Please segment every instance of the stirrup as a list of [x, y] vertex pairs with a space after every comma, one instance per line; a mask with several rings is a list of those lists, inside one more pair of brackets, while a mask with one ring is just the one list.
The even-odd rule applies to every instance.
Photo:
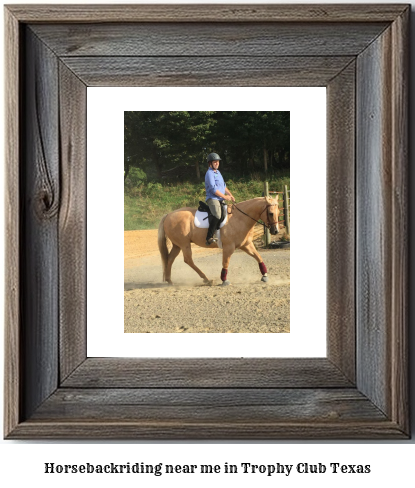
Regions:
[[208, 239], [207, 238], [206, 243], [207, 245], [211, 245], [211, 244], [216, 242], [219, 240], [215, 237], [213, 237]]

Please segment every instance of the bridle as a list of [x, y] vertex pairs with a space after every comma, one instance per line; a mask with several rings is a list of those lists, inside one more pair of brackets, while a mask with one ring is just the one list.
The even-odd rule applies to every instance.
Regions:
[[[267, 216], [268, 224], [263, 223], [265, 222], [260, 222], [259, 220], [255, 219], [241, 210], [242, 209], [238, 208], [236, 204], [230, 204], [242, 213], [261, 225], [263, 225], [265, 230], [265, 228], [266, 228], [270, 229], [272, 225], [276, 225], [278, 224], [278, 220], [273, 222], [269, 222], [268, 217], [268, 213], [267, 211]], [[267, 204], [260, 214], [260, 216], [270, 207], [277, 206], [278, 208], [278, 203], [274, 203], [276, 204]]]

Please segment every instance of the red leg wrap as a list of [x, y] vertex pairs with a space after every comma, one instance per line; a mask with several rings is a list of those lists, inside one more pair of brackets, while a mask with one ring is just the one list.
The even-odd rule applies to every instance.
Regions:
[[221, 280], [224, 281], [226, 281], [228, 270], [224, 268], [222, 268], [221, 276]]
[[259, 268], [262, 274], [263, 275], [267, 273], [267, 269], [264, 262], [260, 262], [262, 263], [259, 263]]

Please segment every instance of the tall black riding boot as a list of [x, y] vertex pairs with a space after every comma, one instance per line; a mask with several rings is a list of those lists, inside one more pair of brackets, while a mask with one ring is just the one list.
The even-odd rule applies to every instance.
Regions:
[[209, 228], [207, 234], [206, 240], [206, 244], [209, 245], [213, 243], [213, 242], [217, 242], [217, 238], [213, 236], [215, 232], [216, 232], [218, 224], [220, 220], [220, 219], [217, 218], [211, 215], [209, 215]]

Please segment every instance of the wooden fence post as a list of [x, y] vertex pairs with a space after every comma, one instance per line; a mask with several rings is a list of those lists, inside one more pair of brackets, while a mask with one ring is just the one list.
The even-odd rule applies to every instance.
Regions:
[[[271, 241], [269, 229], [264, 227], [265, 231], [264, 235], [265, 237], [265, 246], [267, 247], [269, 246]], [[264, 184], [264, 195], [267, 197], [269, 197], [269, 190], [268, 181], [265, 181]]]
[[290, 236], [290, 216], [289, 211], [290, 207], [289, 194], [287, 187], [287, 185], [285, 185], [284, 190], [284, 212], [285, 222], [286, 234]]

